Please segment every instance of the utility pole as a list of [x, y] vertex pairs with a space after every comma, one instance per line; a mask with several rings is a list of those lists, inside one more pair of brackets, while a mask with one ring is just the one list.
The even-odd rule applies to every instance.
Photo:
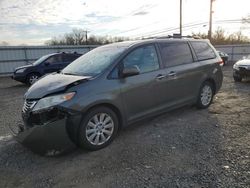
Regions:
[[213, 1], [215, 0], [210, 0], [210, 5], [209, 20], [209, 26], [208, 35], [208, 39], [211, 40], [212, 38], [212, 21], [213, 7]]
[[86, 29], [85, 33], [85, 37], [86, 45], [88, 45], [88, 31]]
[[180, 36], [182, 36], [182, 0], [180, 0]]

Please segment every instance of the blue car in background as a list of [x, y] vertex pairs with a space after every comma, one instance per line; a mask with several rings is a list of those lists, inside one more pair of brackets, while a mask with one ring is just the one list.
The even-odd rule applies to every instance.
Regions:
[[62, 52], [60, 53], [55, 53], [43, 56], [32, 64], [19, 67], [16, 68], [11, 78], [17, 81], [31, 85], [36, 81], [42, 76], [49, 73], [56, 72], [63, 69], [65, 67], [83, 54], [75, 53], [68, 53]]

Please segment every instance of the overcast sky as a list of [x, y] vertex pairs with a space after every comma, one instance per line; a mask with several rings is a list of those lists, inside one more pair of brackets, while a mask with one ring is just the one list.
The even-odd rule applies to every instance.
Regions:
[[[134, 37], [173, 34], [178, 32], [179, 20], [179, 0], [0, 0], [0, 42], [5, 41], [12, 45], [28, 44], [29, 45], [37, 45], [44, 44], [44, 42], [54, 36], [62, 35], [67, 32], [69, 32], [74, 28], [80, 28], [89, 30], [90, 34], [99, 35], [124, 36]], [[219, 26], [223, 27], [229, 33], [242, 29], [245, 34], [250, 36], [250, 25], [243, 26], [240, 22], [241, 18], [250, 14], [250, 0], [216, 0], [214, 3], [214, 23], [213, 28], [215, 29]], [[196, 31], [207, 32], [208, 28], [207, 24], [209, 16], [209, 0], [183, 0], [183, 30], [186, 35]]]

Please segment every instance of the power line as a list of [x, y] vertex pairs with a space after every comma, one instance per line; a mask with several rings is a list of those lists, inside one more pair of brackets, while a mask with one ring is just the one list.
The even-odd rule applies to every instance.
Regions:
[[137, 30], [150, 26], [154, 25], [163, 21], [156, 21], [158, 22], [154, 22], [150, 24], [149, 24], [139, 27], [133, 28], [128, 30], [122, 31], [124, 32], [115, 33], [112, 35], [118, 35], [126, 33]]
[[[150, 32], [149, 33], [139, 34], [139, 36], [144, 36], [142, 37], [155, 35], [168, 32], [173, 31], [175, 31], [179, 29], [179, 27], [173, 27], [171, 28], [165, 28], [164, 30], [158, 31], [159, 30]], [[200, 23], [193, 24], [191, 23], [192, 24], [187, 24], [182, 27], [184, 28], [191, 27], [204, 24], [207, 24], [207, 22], [202, 22]], [[137, 34], [136, 36], [138, 36]]]
[[[148, 5], [144, 6], [146, 5], [141, 6], [138, 8], [137, 8], [130, 12], [122, 16], [125, 18], [128, 17], [135, 16], [136, 13], [141, 12], [146, 12], [151, 9], [155, 7], [156, 5], [154, 4], [150, 4], [152, 5]], [[141, 27], [138, 27], [128, 30], [113, 34], [114, 35], [118, 35], [129, 32], [134, 30], [141, 29]], [[93, 26], [97, 27], [103, 24], [104, 23], [95, 22], [97, 23], [93, 23], [90, 25], [95, 25]], [[149, 26], [150, 25], [157, 24], [155, 23], [159, 23], [162, 21], [157, 21], [159, 22], [152, 22], [154, 23], [147, 25]], [[143, 27], [147, 27], [147, 26], [143, 26]], [[108, 33], [103, 33], [106, 34]]]
[[[139, 37], [149, 37], [165, 33], [173, 31], [176, 31], [180, 28], [178, 27], [173, 27], [171, 28], [166, 28], [160, 31], [154, 31], [146, 33], [135, 35], [136, 38], [136, 36]], [[199, 23], [191, 24], [187, 24], [183, 26], [183, 29], [185, 30], [194, 29], [192, 28], [197, 28], [203, 25], [207, 25], [209, 23], [207, 22], [201, 22]], [[241, 19], [232, 19], [230, 20], [219, 20], [215, 21], [215, 24], [218, 24], [223, 23], [228, 24], [241, 23]]]

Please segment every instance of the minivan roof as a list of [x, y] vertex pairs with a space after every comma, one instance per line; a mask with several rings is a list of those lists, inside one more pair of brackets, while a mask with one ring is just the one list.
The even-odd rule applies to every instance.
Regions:
[[175, 42], [192, 41], [198, 41], [209, 42], [209, 40], [207, 39], [201, 39], [185, 38], [178, 39], [174, 38], [165, 38], [167, 39], [160, 38], [156, 38], [154, 39], [148, 39], [138, 40], [130, 41], [118, 42], [106, 45], [104, 46], [107, 47], [122, 47], [126, 48], [130, 47], [134, 45], [144, 44], [156, 42]]

